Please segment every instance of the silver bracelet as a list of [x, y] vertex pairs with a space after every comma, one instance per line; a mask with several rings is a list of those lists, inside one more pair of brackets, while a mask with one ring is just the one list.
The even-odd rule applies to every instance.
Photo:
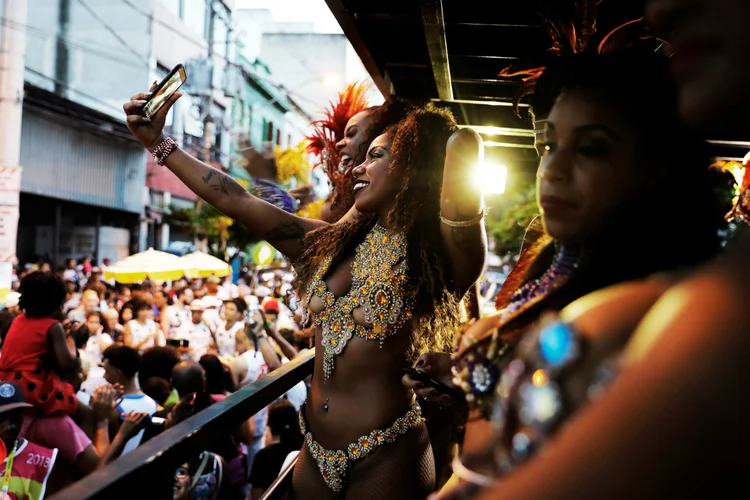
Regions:
[[445, 218], [441, 213], [440, 218], [441, 222], [449, 227], [454, 228], [464, 228], [471, 227], [477, 225], [481, 223], [485, 217], [486, 211], [484, 208], [481, 213], [471, 219], [464, 221], [458, 221], [452, 220]]

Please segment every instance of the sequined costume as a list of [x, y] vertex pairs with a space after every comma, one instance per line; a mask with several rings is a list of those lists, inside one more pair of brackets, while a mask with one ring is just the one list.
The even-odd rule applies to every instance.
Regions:
[[[341, 355], [352, 337], [357, 336], [366, 340], [378, 341], [382, 347], [384, 341], [410, 322], [412, 316], [413, 295], [409, 292], [407, 284], [406, 242], [403, 234], [394, 233], [376, 224], [363, 241], [357, 246], [351, 268], [352, 284], [349, 292], [341, 297], [334, 296], [325, 283], [325, 277], [332, 263], [330, 257], [323, 259], [308, 288], [305, 301], [307, 311], [316, 325], [321, 326], [324, 351], [324, 380], [328, 380], [333, 374], [336, 356]], [[304, 409], [300, 411], [300, 423], [308, 448], [328, 486], [336, 492], [341, 490], [353, 461], [361, 459], [382, 445], [394, 442], [396, 438], [422, 422], [419, 406], [415, 405], [386, 430], [375, 430], [360, 438], [345, 450], [327, 450], [316, 442], [304, 419]], [[311, 312], [310, 303], [316, 296], [322, 303], [322, 310]], [[363, 311], [365, 324], [357, 323], [354, 314], [358, 310]]]
[[[579, 253], [571, 248], [562, 248], [557, 251], [550, 268], [538, 279], [529, 281], [515, 291], [502, 311], [499, 327], [477, 338], [463, 338], [454, 356], [453, 372], [455, 385], [464, 390], [470, 409], [476, 411], [482, 418], [489, 418], [495, 386], [499, 381], [500, 375], [511, 358], [515, 347], [500, 337], [500, 332], [511, 333], [505, 327], [523, 312], [546, 298], [552, 293], [568, 282], [577, 267]], [[523, 273], [524, 268], [513, 271]]]
[[[335, 356], [340, 355], [353, 335], [369, 340], [378, 340], [382, 346], [385, 339], [400, 330], [412, 317], [412, 299], [405, 289], [407, 272], [405, 237], [400, 234], [394, 234], [376, 224], [356, 250], [355, 260], [352, 264], [352, 285], [350, 291], [342, 297], [337, 298], [328, 290], [324, 278], [331, 264], [331, 257], [324, 258], [308, 288], [306, 299], [306, 310], [309, 311], [310, 301], [315, 296], [322, 300], [324, 309], [313, 316], [313, 322], [322, 328], [322, 339], [324, 346], [324, 372], [326, 380], [330, 377], [334, 367]], [[368, 326], [356, 323], [353, 316], [354, 309], [363, 308]]]
[[605, 359], [586, 382], [586, 391], [582, 401], [574, 399], [565, 387], [566, 379], [586, 351], [588, 341], [566, 323], [548, 319], [545, 324], [528, 333], [519, 345], [516, 358], [509, 362], [495, 391], [491, 417], [496, 434], [493, 447], [494, 475], [504, 475], [537, 453], [573, 412], [586, 402], [597, 397], [611, 382], [619, 371], [622, 356], [618, 352]]
[[354, 462], [366, 457], [385, 444], [392, 443], [400, 436], [404, 434], [410, 429], [422, 423], [421, 410], [418, 404], [414, 403], [407, 413], [398, 419], [389, 427], [383, 430], [377, 429], [372, 431], [368, 434], [360, 437], [357, 441], [349, 445], [346, 450], [328, 450], [315, 441], [312, 433], [307, 430], [307, 426], [304, 416], [304, 404], [299, 413], [300, 428], [305, 440], [306, 445], [310, 453], [317, 463], [318, 467], [325, 482], [333, 491], [338, 492], [342, 490], [348, 472]]

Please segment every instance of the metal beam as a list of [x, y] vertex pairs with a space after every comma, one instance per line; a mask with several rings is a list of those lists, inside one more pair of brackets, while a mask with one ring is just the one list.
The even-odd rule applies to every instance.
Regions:
[[483, 145], [486, 147], [496, 147], [509, 148], [516, 149], [514, 148], [525, 149], [537, 149], [534, 145], [514, 143], [501, 142], [493, 141], [483, 141]]
[[[446, 102], [460, 104], [483, 105], [489, 106], [512, 107], [514, 106], [513, 102], [509, 101], [485, 100], [458, 99], [454, 99], [449, 101], [444, 101], [440, 99], [433, 98], [432, 101], [435, 102]], [[518, 107], [529, 107], [529, 104], [523, 103], [519, 103]]]
[[354, 14], [349, 12], [344, 5], [343, 0], [326, 0], [327, 5], [341, 27], [346, 37], [352, 45], [367, 71], [382, 94], [387, 97], [394, 93], [393, 86], [386, 72], [380, 70], [367, 45], [360, 34], [355, 22]]
[[750, 148], [750, 142], [744, 141], [739, 141], [717, 140], [708, 140], [707, 142], [711, 144], [716, 145], [731, 147], [744, 148]]
[[520, 137], [534, 137], [534, 131], [529, 129], [519, 128], [514, 128], [490, 126], [466, 125], [459, 125], [459, 128], [471, 128], [480, 134], [489, 135], [511, 136]]
[[448, 101], [453, 100], [453, 95], [444, 18], [442, 0], [420, 0], [422, 19], [427, 45], [439, 98]]

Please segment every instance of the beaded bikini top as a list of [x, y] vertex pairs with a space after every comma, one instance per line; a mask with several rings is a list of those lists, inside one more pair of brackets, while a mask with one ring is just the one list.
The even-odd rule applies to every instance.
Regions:
[[[327, 380], [333, 371], [335, 356], [340, 355], [353, 335], [369, 340], [379, 340], [381, 347], [386, 338], [398, 332], [412, 317], [413, 296], [406, 292], [407, 270], [405, 236], [391, 232], [379, 225], [375, 225], [362, 243], [358, 245], [352, 265], [352, 283], [349, 293], [337, 298], [328, 288], [324, 280], [332, 261], [331, 257], [326, 257], [317, 270], [308, 288], [305, 301], [305, 310], [309, 312], [310, 300], [316, 296], [320, 298], [324, 308], [319, 313], [312, 313], [313, 321], [322, 328], [322, 341], [324, 345], [324, 375]], [[354, 321], [353, 312], [361, 307], [368, 327]]]

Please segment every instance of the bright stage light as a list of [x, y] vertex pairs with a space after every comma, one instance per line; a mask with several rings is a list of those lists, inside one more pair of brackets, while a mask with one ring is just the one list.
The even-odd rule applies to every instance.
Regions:
[[477, 169], [476, 176], [476, 182], [482, 189], [484, 194], [503, 194], [505, 190], [507, 175], [507, 167], [503, 165], [488, 163], [484, 163]]

